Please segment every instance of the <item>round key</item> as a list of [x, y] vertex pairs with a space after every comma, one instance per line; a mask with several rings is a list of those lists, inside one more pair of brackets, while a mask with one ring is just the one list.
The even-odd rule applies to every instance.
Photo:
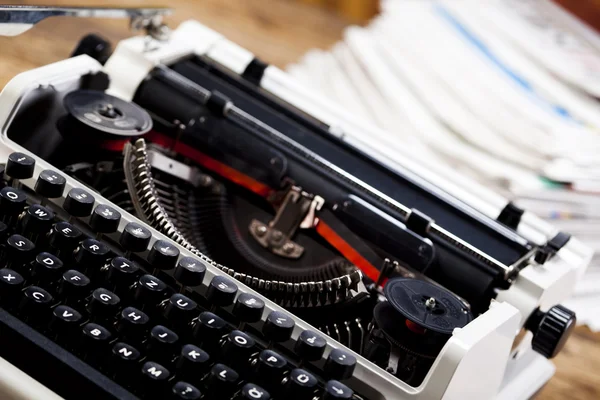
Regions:
[[285, 393], [288, 398], [295, 400], [312, 400], [314, 396], [314, 392], [318, 387], [318, 380], [309, 372], [303, 369], [293, 369], [289, 375], [285, 387]]
[[120, 243], [123, 248], [127, 251], [136, 252], [141, 252], [146, 250], [152, 236], [151, 232], [146, 228], [138, 223], [130, 222], [125, 227], [120, 237]]
[[6, 246], [6, 258], [8, 262], [12, 265], [21, 265], [31, 260], [34, 256], [35, 244], [28, 239], [20, 235], [16, 234], [11, 236], [7, 239]]
[[67, 222], [59, 222], [54, 224], [50, 232], [49, 241], [50, 245], [61, 252], [72, 252], [83, 238], [82, 232], [78, 228]]
[[20, 292], [24, 282], [24, 278], [17, 272], [8, 268], [4, 268], [0, 270], [0, 300], [4, 303], [9, 303], [19, 298], [20, 298]]
[[139, 350], [129, 344], [122, 342], [116, 342], [111, 349], [111, 368], [113, 368], [117, 376], [124, 380], [134, 375], [139, 367], [138, 361], [140, 360], [141, 356]]
[[58, 292], [61, 297], [67, 299], [76, 301], [86, 296], [90, 289], [90, 279], [81, 272], [74, 270], [69, 270], [64, 272], [61, 279]]
[[350, 354], [340, 349], [333, 349], [330, 353], [324, 366], [324, 370], [327, 375], [328, 376], [335, 379], [342, 380], [351, 377], [356, 365], [356, 358]]
[[286, 370], [287, 362], [284, 357], [271, 350], [264, 350], [260, 352], [257, 360], [256, 369], [257, 374], [261, 381], [267, 383], [269, 386], [281, 383], [284, 374]]
[[164, 398], [160, 395], [165, 389], [171, 374], [169, 370], [162, 365], [152, 361], [144, 362], [142, 369], [142, 378], [140, 384], [144, 391], [149, 395], [151, 395], [155, 398]]
[[59, 305], [53, 309], [52, 315], [52, 319], [50, 323], [50, 328], [60, 337], [64, 339], [72, 338], [75, 333], [79, 330], [80, 324], [82, 321], [82, 315], [77, 310], [65, 305]]
[[149, 322], [150, 320], [147, 314], [133, 307], [127, 307], [122, 310], [116, 325], [116, 328], [120, 335], [127, 339], [133, 340], [137, 342], [143, 340], [147, 330], [149, 329]]
[[18, 152], [14, 152], [9, 155], [5, 170], [6, 174], [13, 179], [27, 179], [32, 177], [34, 173], [35, 163], [35, 159], [25, 154]]
[[302, 360], [314, 362], [321, 359], [326, 348], [327, 342], [322, 336], [312, 331], [305, 330], [300, 334], [295, 346], [295, 352]]
[[241, 369], [248, 368], [250, 357], [254, 352], [255, 340], [243, 332], [238, 330], [234, 330], [228, 334], [223, 344], [222, 351], [223, 359], [233, 366]]
[[212, 306], [213, 305], [222, 307], [227, 306], [233, 303], [238, 289], [237, 285], [230, 279], [223, 276], [216, 276], [211, 280], [206, 293], [206, 297]]
[[147, 259], [151, 266], [159, 270], [164, 270], [164, 271], [173, 269], [177, 263], [178, 258], [180, 253], [178, 249], [172, 244], [164, 240], [156, 240], [153, 244]]
[[117, 231], [121, 217], [121, 215], [118, 211], [111, 207], [107, 205], [103, 204], [98, 204], [95, 208], [90, 217], [90, 226], [94, 232], [101, 233], [112, 233]]
[[242, 388], [239, 395], [236, 398], [236, 400], [269, 400], [271, 397], [268, 391], [259, 386], [252, 383], [246, 383]]
[[85, 217], [90, 215], [92, 211], [95, 199], [90, 193], [85, 190], [77, 188], [74, 188], [70, 190], [65, 198], [63, 205], [63, 209], [69, 214], [74, 217]]
[[179, 293], [174, 294], [167, 300], [163, 315], [168, 321], [177, 326], [185, 326], [195, 318], [197, 314], [197, 303], [186, 296]]
[[161, 325], [157, 325], [152, 328], [146, 344], [147, 351], [150, 358], [159, 360], [170, 361], [173, 357], [175, 353], [176, 347], [179, 337], [176, 333]]
[[21, 311], [31, 320], [46, 316], [44, 314], [49, 311], [50, 307], [53, 303], [54, 300], [51, 294], [42, 288], [35, 286], [26, 287], [23, 292], [24, 296], [21, 303]]
[[103, 318], [113, 317], [117, 313], [120, 303], [120, 299], [117, 295], [106, 289], [102, 288], [98, 288], [93, 291], [87, 306], [87, 311], [91, 314], [92, 318], [98, 317]]
[[62, 274], [63, 263], [59, 258], [51, 254], [46, 252], [42, 252], [37, 255], [34, 260], [32, 264], [32, 274], [35, 279], [39, 281], [46, 281], [52, 282], [60, 278]]
[[50, 170], [43, 170], [39, 175], [35, 185], [35, 192], [39, 195], [46, 198], [57, 198], [62, 196], [66, 185], [66, 179], [61, 175], [54, 171]]
[[177, 281], [184, 286], [191, 287], [201, 285], [205, 276], [206, 268], [200, 261], [192, 257], [182, 257], [178, 262], [174, 274], [174, 276]]
[[81, 347], [88, 355], [104, 355], [104, 352], [108, 350], [108, 346], [112, 336], [109, 330], [102, 326], [94, 323], [86, 323], [82, 329], [82, 340]]
[[221, 396], [218, 398], [226, 398], [236, 390], [236, 385], [239, 379], [239, 375], [236, 371], [229, 367], [220, 363], [216, 363], [211, 369], [208, 375], [206, 385], [210, 392], [217, 393]]
[[196, 400], [202, 398], [202, 393], [194, 386], [186, 382], [182, 381], [177, 381], [173, 386], [171, 391], [172, 393], [172, 399], [181, 400]]
[[79, 267], [87, 271], [94, 273], [98, 271], [104, 264], [109, 256], [110, 250], [104, 243], [94, 239], [85, 239], [80, 244], [75, 251], [75, 260]]
[[125, 289], [132, 285], [135, 281], [139, 270], [139, 266], [131, 261], [123, 257], [116, 257], [111, 259], [110, 263], [108, 265], [107, 280], [119, 289]]
[[37, 204], [33, 204], [27, 209], [22, 217], [21, 224], [21, 232], [26, 235], [31, 234], [38, 234], [42, 232], [46, 233], [50, 228], [55, 214], [49, 209], [43, 206]]
[[202, 312], [200, 314], [195, 322], [193, 332], [194, 338], [203, 344], [203, 348], [210, 352], [217, 346], [219, 339], [225, 334], [226, 322], [221, 318], [210, 312]]
[[184, 379], [197, 380], [197, 378], [204, 375], [207, 371], [211, 363], [209, 354], [195, 345], [189, 344], [183, 346], [177, 362], [177, 373], [178, 377], [183, 377]]
[[267, 317], [262, 330], [264, 335], [269, 341], [278, 342], [285, 342], [291, 337], [295, 324], [294, 320], [289, 316], [284, 313], [277, 311], [272, 311]]
[[253, 323], [258, 321], [261, 319], [265, 306], [264, 301], [257, 297], [251, 294], [246, 293], [242, 293], [237, 298], [233, 308], [233, 313], [240, 321], [244, 322]]
[[167, 287], [165, 283], [152, 275], [147, 274], [140, 277], [137, 283], [134, 296], [135, 300], [139, 302], [144, 306], [156, 306], [165, 296]]
[[20, 190], [10, 187], [5, 187], [0, 190], [0, 212], [4, 215], [15, 215], [20, 213], [24, 208], [26, 204], [27, 196]]
[[330, 400], [351, 399], [353, 395], [353, 391], [345, 385], [335, 380], [331, 380], [326, 383], [324, 392], [322, 398], [324, 400]]

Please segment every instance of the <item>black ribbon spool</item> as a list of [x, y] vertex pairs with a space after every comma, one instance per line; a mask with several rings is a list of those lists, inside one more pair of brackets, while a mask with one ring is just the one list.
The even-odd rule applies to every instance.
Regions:
[[[445, 289], [425, 281], [407, 278], [397, 278], [388, 281], [384, 289], [384, 293], [388, 301], [377, 304], [373, 312], [373, 327], [366, 342], [364, 352], [365, 357], [385, 369], [395, 374], [398, 378], [415, 387], [421, 384], [436, 358], [456, 328], [462, 328], [473, 319], [472, 315], [463, 301]], [[391, 359], [396, 366], [395, 371], [388, 369]]]

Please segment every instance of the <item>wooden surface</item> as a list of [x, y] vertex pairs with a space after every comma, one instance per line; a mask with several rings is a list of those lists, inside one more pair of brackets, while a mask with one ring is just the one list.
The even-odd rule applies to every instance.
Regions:
[[[304, 3], [281, 0], [194, 0], [190, 1], [166, 0], [162, 3], [178, 10], [169, 20], [172, 26], [186, 19], [193, 18], [214, 29], [273, 64], [281, 67], [296, 60], [309, 49], [314, 47], [327, 48], [340, 39], [343, 28], [347, 22], [335, 14]], [[0, 38], [0, 85], [2, 86], [17, 73], [66, 58], [82, 35], [92, 32], [101, 34], [114, 42], [130, 35], [125, 21], [91, 20], [77, 20], [68, 18], [49, 19], [23, 35], [13, 38]], [[564, 350], [556, 359], [557, 373], [540, 395], [541, 400], [583, 400], [600, 398], [600, 345], [600, 335], [591, 333], [585, 328], [578, 328]], [[59, 0], [52, 4], [79, 5], [107, 5], [102, 2], [69, 1]], [[122, 0], [117, 4], [130, 6], [161, 5], [146, 1]], [[43, 2], [25, 2], [29, 4], [43, 4]]]

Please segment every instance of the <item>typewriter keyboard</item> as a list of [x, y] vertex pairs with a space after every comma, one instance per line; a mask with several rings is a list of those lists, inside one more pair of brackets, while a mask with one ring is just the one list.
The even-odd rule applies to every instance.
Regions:
[[0, 231], [2, 268], [0, 274], [0, 356], [65, 398], [237, 399], [257, 400], [276, 399], [303, 400], [363, 399], [347, 386], [358, 362], [351, 352], [329, 348], [324, 336], [311, 330], [298, 330], [294, 317], [283, 311], [269, 311], [262, 296], [238, 290], [240, 285], [231, 277], [208, 272], [205, 264], [198, 259], [183, 255], [172, 242], [158, 239], [144, 224], [125, 218], [112, 206], [96, 200], [93, 192], [68, 185], [64, 174], [50, 169], [37, 172], [34, 158], [21, 153], [12, 153], [2, 167], [4, 174], [0, 191]]

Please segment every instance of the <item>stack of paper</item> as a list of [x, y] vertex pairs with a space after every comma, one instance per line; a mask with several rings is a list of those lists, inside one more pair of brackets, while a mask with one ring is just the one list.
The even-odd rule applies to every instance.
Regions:
[[[323, 93], [350, 112], [386, 130], [405, 155], [408, 142], [413, 158], [422, 162], [448, 165], [500, 191], [520, 206], [541, 216], [600, 252], [600, 102], [600, 36], [549, 0], [382, 0], [382, 13], [366, 27], [348, 27], [343, 40], [329, 51], [311, 50], [299, 63], [289, 66], [288, 72], [303, 84]], [[600, 311], [595, 316], [593, 310], [600, 299], [600, 257], [595, 257], [572, 302], [583, 322], [600, 329]]]

